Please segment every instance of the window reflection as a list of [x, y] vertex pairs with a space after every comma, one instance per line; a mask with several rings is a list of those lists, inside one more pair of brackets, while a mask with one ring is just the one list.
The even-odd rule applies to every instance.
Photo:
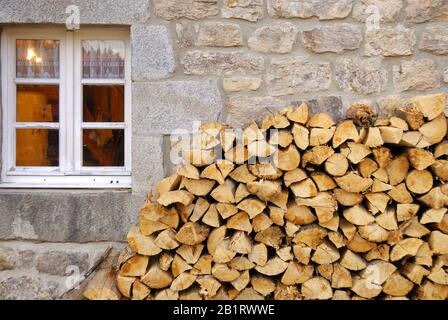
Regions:
[[59, 122], [59, 85], [17, 85], [16, 114], [16, 122]]
[[16, 129], [16, 166], [59, 166], [59, 131], [56, 129]]
[[83, 129], [83, 166], [124, 166], [124, 129]]
[[124, 78], [124, 68], [125, 46], [124, 41], [110, 40], [82, 40], [83, 74], [83, 78], [110, 79], [120, 79]]
[[83, 122], [124, 122], [124, 85], [83, 85]]
[[59, 78], [59, 40], [16, 40], [16, 76], [19, 78]]

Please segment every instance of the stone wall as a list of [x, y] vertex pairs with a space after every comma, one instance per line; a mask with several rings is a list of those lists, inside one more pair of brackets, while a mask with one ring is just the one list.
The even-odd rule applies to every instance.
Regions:
[[[129, 28], [132, 50], [132, 189], [127, 191], [63, 190], [0, 190], [0, 298], [55, 298], [64, 290], [67, 274], [64, 267], [74, 264], [85, 270], [110, 241], [119, 247], [129, 227], [136, 222], [138, 208], [151, 185], [170, 170], [168, 135], [176, 129], [192, 130], [193, 121], [221, 120], [234, 125], [241, 125], [258, 118], [293, 101], [308, 101], [314, 111], [328, 111], [338, 119], [342, 118], [346, 107], [354, 102], [362, 101], [370, 103], [384, 115], [390, 115], [394, 109], [406, 103], [406, 98], [420, 93], [448, 92], [448, 0], [59, 0], [0, 0], [0, 26], [54, 24], [62, 28], [66, 18], [65, 7], [76, 4], [80, 10], [81, 25], [124, 26]], [[52, 269], [52, 261], [63, 261]]]

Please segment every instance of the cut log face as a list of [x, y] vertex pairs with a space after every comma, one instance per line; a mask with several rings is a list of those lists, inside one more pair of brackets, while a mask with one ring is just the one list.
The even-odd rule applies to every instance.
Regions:
[[139, 212], [139, 225], [129, 229], [127, 249], [120, 255], [116, 270], [109, 274], [116, 282], [86, 290], [85, 297], [92, 299], [162, 300], [167, 299], [193, 300], [246, 299], [347, 299], [356, 300], [379, 299], [448, 299], [448, 167], [447, 118], [444, 113], [445, 94], [433, 94], [415, 97], [392, 118], [378, 120], [371, 106], [356, 103], [346, 110], [350, 118], [336, 123], [331, 116], [323, 113], [312, 113], [306, 103], [291, 106], [238, 130], [217, 122], [205, 123], [193, 135], [194, 143], [189, 146], [174, 145], [173, 150], [181, 152], [186, 161], [175, 168], [175, 174], [156, 183], [155, 192], [149, 194]]

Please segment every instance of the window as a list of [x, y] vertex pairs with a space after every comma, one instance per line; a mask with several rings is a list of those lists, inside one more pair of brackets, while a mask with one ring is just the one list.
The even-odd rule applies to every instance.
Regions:
[[85, 28], [75, 32], [51, 28], [27, 29], [12, 28], [3, 30], [1, 49], [3, 123], [2, 178], [0, 187], [111, 188], [131, 187], [131, 163], [130, 154], [131, 133], [130, 48], [128, 30], [103, 28], [102, 30]]

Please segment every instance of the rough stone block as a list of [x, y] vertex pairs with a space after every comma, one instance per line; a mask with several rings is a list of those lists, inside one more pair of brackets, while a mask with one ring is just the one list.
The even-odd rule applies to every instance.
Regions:
[[320, 26], [307, 31], [302, 31], [302, 39], [304, 47], [315, 53], [320, 53], [329, 52], [340, 53], [346, 50], [354, 50], [359, 48], [362, 38], [362, 31], [357, 27], [346, 23], [329, 26]]
[[[377, 13], [379, 14], [379, 21], [384, 22], [393, 22], [397, 20], [403, 5], [403, 0], [362, 0], [358, 1], [354, 4], [352, 15], [354, 19], [358, 21], [365, 22], [367, 18]], [[372, 9], [374, 5], [378, 10]]]
[[196, 42], [196, 45], [203, 46], [230, 47], [239, 46], [243, 45], [242, 33], [239, 25], [231, 23], [211, 22], [207, 22], [199, 26], [198, 34]]
[[273, 96], [278, 96], [292, 94], [321, 91], [329, 89], [331, 82], [331, 73], [330, 64], [326, 62], [313, 63], [308, 57], [274, 58], [272, 59], [270, 65], [266, 78], [267, 89], [269, 94]]
[[400, 109], [406, 106], [407, 101], [408, 100], [403, 97], [399, 95], [391, 95], [383, 97], [377, 99], [377, 102], [380, 112], [379, 116], [382, 118], [389, 118], [396, 115], [396, 112]]
[[73, 5], [79, 7], [80, 20], [81, 24], [124, 25], [131, 25], [137, 23], [145, 23], [150, 17], [150, 0], [135, 0], [131, 1], [127, 0], [60, 0], [56, 1], [52, 0], [0, 0], [0, 23], [41, 23], [64, 24], [73, 12], [66, 13], [66, 7]]
[[427, 21], [448, 21], [448, 3], [444, 0], [406, 0], [406, 8], [405, 6], [406, 19], [412, 22], [421, 23]]
[[263, 81], [259, 78], [249, 77], [236, 77], [232, 78], [224, 78], [223, 81], [223, 88], [225, 92], [234, 92], [251, 91], [255, 91], [259, 89], [262, 82]]
[[439, 86], [439, 75], [435, 61], [428, 59], [420, 59], [422, 60], [403, 61], [398, 65], [393, 65], [393, 80], [395, 89], [401, 92], [409, 90], [426, 90], [435, 88]]
[[153, 3], [155, 15], [163, 19], [168, 20], [173, 20], [182, 18], [186, 18], [192, 20], [197, 20], [205, 18], [211, 16], [217, 15], [219, 11], [218, 6], [218, 0], [206, 0], [208, 1], [200, 0], [154, 0]]
[[57, 242], [77, 242], [114, 241], [124, 241], [130, 226], [134, 225], [138, 219], [138, 209], [143, 202], [143, 196], [125, 191], [51, 191], [39, 192], [1, 190], [0, 195], [0, 214], [2, 218], [0, 225], [0, 239], [8, 240], [16, 239]]
[[442, 55], [448, 55], [448, 26], [430, 26], [425, 29], [421, 36], [421, 40], [419, 46], [420, 50], [432, 52], [432, 53]]
[[75, 252], [55, 251], [46, 252], [40, 253], [36, 256], [35, 265], [36, 268], [39, 272], [52, 275], [63, 276], [67, 275], [66, 270], [67, 266], [74, 266], [78, 267], [80, 272], [82, 273], [86, 272], [89, 267], [89, 254], [82, 252], [73, 253]]
[[163, 163], [162, 137], [161, 135], [155, 136], [143, 136], [134, 134], [132, 138], [132, 169], [133, 173], [132, 186], [133, 193], [140, 193], [144, 194], [149, 192], [156, 182], [163, 177], [164, 170]]
[[132, 88], [133, 92], [133, 133], [138, 135], [165, 134], [171, 134], [173, 130], [180, 129], [191, 131], [192, 127], [194, 121], [216, 121], [222, 107], [220, 94], [217, 80], [204, 80], [202, 81], [173, 81], [147, 82], [135, 83]]
[[264, 61], [263, 57], [245, 52], [220, 52], [198, 51], [191, 51], [186, 53], [182, 60], [185, 74], [202, 75], [218, 75], [251, 74], [260, 74], [264, 69]]
[[4, 278], [0, 278], [0, 299], [11, 300], [44, 300], [57, 299], [66, 290], [62, 279], [59, 281], [44, 279], [38, 276], [11, 276]]
[[383, 91], [387, 84], [388, 79], [386, 70], [382, 67], [381, 58], [369, 58], [365, 59], [353, 58], [347, 58], [345, 57], [337, 59], [335, 66], [335, 80], [338, 87], [347, 92], [353, 92], [365, 94], [369, 94]]
[[224, 2], [222, 10], [221, 8], [221, 13], [223, 18], [233, 18], [245, 20], [255, 22], [263, 17], [263, 0], [229, 0]]
[[169, 30], [166, 26], [156, 25], [133, 25], [131, 29], [132, 55], [132, 79], [136, 81], [160, 79], [170, 77], [174, 71], [176, 67], [175, 55]]
[[283, 24], [271, 25], [262, 27], [255, 30], [248, 40], [248, 44], [249, 48], [255, 51], [266, 53], [287, 53], [291, 52], [296, 41], [298, 30], [292, 23], [281, 23]]
[[285, 102], [280, 99], [267, 96], [266, 97], [250, 96], [236, 95], [228, 97], [226, 104], [227, 114], [226, 120], [225, 122], [235, 127], [241, 127], [253, 121], [262, 120], [266, 116], [280, 110], [286, 106]]
[[299, 1], [295, 0], [267, 0], [267, 5], [268, 13], [271, 17], [282, 18], [306, 18], [317, 17], [321, 20], [340, 19], [347, 17], [351, 13], [353, 2], [353, 0], [328, 0], [324, 1], [320, 0], [303, 0]]
[[367, 56], [374, 56], [378, 55], [389, 56], [405, 56], [413, 54], [413, 48], [416, 42], [415, 30], [403, 27], [401, 24], [393, 27], [386, 27], [378, 29], [366, 30], [365, 50], [364, 54]]
[[15, 250], [8, 248], [0, 247], [0, 271], [11, 270], [15, 268], [19, 259], [18, 255], [15, 251]]

